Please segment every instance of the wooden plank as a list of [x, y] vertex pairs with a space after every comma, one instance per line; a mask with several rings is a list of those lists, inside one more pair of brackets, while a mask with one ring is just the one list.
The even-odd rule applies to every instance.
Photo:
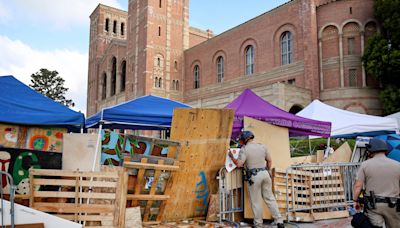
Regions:
[[179, 166], [165, 165], [155, 164], [136, 162], [124, 162], [124, 167], [129, 168], [144, 169], [161, 170], [170, 171], [174, 171], [179, 170]]
[[[164, 212], [166, 205], [167, 204], [163, 201], [160, 202], [159, 211], [157, 215], [156, 221], [161, 221], [162, 217], [164, 216]], [[166, 184], [166, 189], [165, 187], [164, 195], [168, 196], [170, 195], [172, 191], [172, 187], [173, 183], [171, 180], [173, 180], [172, 176], [171, 176]], [[177, 165], [178, 163], [178, 161], [175, 161], [174, 165]], [[171, 175], [175, 174], [173, 173], [169, 174]], [[172, 155], [170, 156], [174, 156], [176, 155]]]
[[163, 200], [167, 200], [171, 198], [169, 195], [156, 195], [138, 194], [139, 195], [133, 194], [127, 194], [127, 199], [130, 200], [156, 200], [154, 201]]
[[128, 178], [128, 174], [124, 169], [119, 171], [120, 181], [119, 190], [117, 190], [116, 202], [115, 203], [114, 221], [113, 225], [117, 227], [125, 227], [125, 223], [126, 205], [127, 201], [126, 197], [127, 193]]
[[[162, 221], [176, 221], [182, 219], [197, 217], [205, 217], [208, 205], [208, 197], [218, 189], [218, 182], [215, 178], [215, 175], [221, 167], [223, 167], [231, 135], [234, 111], [231, 109], [174, 109], [171, 131], [171, 140], [181, 142], [181, 149], [179, 153], [179, 168], [172, 176], [172, 181], [173, 185], [169, 195], [172, 197], [167, 201], [165, 206]], [[173, 155], [168, 154], [168, 158]]]
[[349, 212], [346, 210], [342, 210], [344, 211], [340, 211], [324, 212], [318, 212], [313, 214], [314, 219], [317, 220], [335, 219], [338, 218], [345, 218], [349, 217]]
[[346, 142], [340, 146], [334, 153], [329, 155], [330, 156], [322, 161], [323, 163], [338, 162], [350, 162], [352, 154], [352, 151], [348, 143], [349, 142]]
[[[43, 191], [35, 191], [33, 194], [34, 197], [51, 198], [75, 198], [77, 193], [73, 192], [63, 192]], [[79, 193], [78, 191], [78, 197], [81, 198], [100, 199], [115, 199], [117, 194], [113, 193], [102, 193], [90, 192], [92, 193], [87, 192], [83, 192]]]
[[[153, 180], [149, 194], [150, 195], [155, 195], [159, 178], [161, 173], [161, 170], [159, 169], [158, 168], [155, 172], [153, 179]], [[149, 220], [149, 214], [151, 206], [152, 206], [153, 200], [149, 200], [146, 205], [144, 213], [143, 221], [145, 222]], [[161, 166], [165, 163], [164, 162], [163, 160], [159, 160], [158, 163], [159, 166]]]
[[[42, 179], [37, 178], [33, 179], [33, 185], [42, 185], [57, 186], [61, 185], [64, 186], [75, 186], [76, 182], [75, 180], [59, 179]], [[82, 180], [84, 181], [80, 181], [80, 186], [85, 187], [95, 187], [110, 188], [114, 188], [117, 186], [117, 182], [95, 181]]]
[[86, 212], [87, 213], [109, 213], [113, 212], [114, 208], [114, 205], [94, 204], [82, 204], [76, 205], [73, 203], [56, 203], [50, 202], [52, 203], [42, 202], [36, 202], [34, 208], [41, 211], [49, 212], [68, 213]]
[[95, 178], [118, 178], [118, 173], [114, 172], [90, 172], [70, 171], [63, 170], [45, 169], [30, 169], [30, 172], [35, 176], [43, 175], [48, 176], [61, 176], [78, 177], [82, 176], [88, 178], [92, 177]]
[[[136, 195], [140, 195], [141, 193], [141, 188], [143, 184], [144, 179], [145, 169], [139, 169], [137, 176], [137, 181], [135, 187], [134, 194]], [[137, 201], [132, 201], [132, 205], [130, 206], [138, 206], [139, 204], [139, 202]], [[147, 158], [142, 158], [141, 161], [141, 163], [147, 163]]]
[[[87, 215], [78, 215], [78, 220], [85, 221], [112, 221], [114, 220], [114, 216], [112, 214], [110, 215], [89, 215], [85, 214]], [[75, 215], [62, 214], [58, 214], [55, 216], [69, 220], [74, 220], [75, 216]]]

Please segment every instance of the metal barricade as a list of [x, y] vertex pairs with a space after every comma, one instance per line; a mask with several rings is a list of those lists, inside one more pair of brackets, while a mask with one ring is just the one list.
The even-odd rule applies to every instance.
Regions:
[[219, 175], [217, 179], [219, 180], [219, 200], [220, 204], [219, 213], [219, 220], [220, 224], [222, 221], [235, 222], [235, 213], [239, 212], [243, 212], [243, 205], [244, 196], [243, 198], [244, 190], [243, 185], [242, 170], [237, 168], [231, 172], [227, 172], [226, 168], [224, 167], [219, 170]]
[[[0, 192], [1, 200], [0, 204], [1, 216], [1, 228], [6, 227], [5, 223], [6, 220], [9, 226], [11, 226], [11, 228], [14, 228], [15, 224], [14, 203], [15, 192], [16, 188], [14, 185], [12, 176], [7, 172], [3, 171], [0, 171]], [[10, 204], [9, 209], [9, 213], [5, 210], [9, 206], [5, 207], [4, 199], [5, 201], [4, 196], [5, 194], [9, 194], [9, 200]], [[3, 186], [3, 182], [5, 182], [6, 186], [10, 186], [9, 189], [4, 189]], [[9, 214], [10, 218], [5, 218]]]
[[291, 215], [300, 212], [308, 213], [314, 216], [319, 213], [323, 213], [336, 212], [337, 215], [339, 211], [344, 216], [347, 212], [347, 206], [352, 203], [353, 195], [353, 191], [352, 191], [357, 171], [361, 163], [326, 163], [324, 164], [314, 164], [292, 165], [286, 169], [286, 208], [288, 220], [291, 220]]

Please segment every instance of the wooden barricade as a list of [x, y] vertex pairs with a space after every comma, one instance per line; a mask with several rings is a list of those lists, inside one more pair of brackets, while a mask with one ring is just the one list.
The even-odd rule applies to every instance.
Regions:
[[85, 224], [85, 227], [124, 227], [125, 217], [126, 197], [127, 173], [121, 168], [112, 168], [114, 169], [100, 172], [88, 172], [55, 170], [50, 170], [30, 169], [30, 207], [45, 212], [50, 213], [68, 220]]
[[278, 205], [281, 213], [287, 213], [287, 206], [290, 208], [291, 212], [287, 215], [293, 220], [308, 222], [316, 220], [329, 219], [335, 218], [348, 217], [348, 213], [346, 209], [346, 198], [344, 192], [344, 188], [342, 176], [340, 172], [340, 167], [331, 166], [328, 168], [318, 166], [320, 167], [309, 167], [299, 170], [290, 169], [288, 172], [288, 177], [286, 180], [286, 170], [275, 169], [273, 173], [273, 189], [275, 193]]
[[128, 193], [127, 197], [128, 203], [128, 207], [133, 207], [140, 206], [142, 216], [143, 224], [156, 224], [160, 223], [164, 210], [166, 202], [170, 197], [171, 179], [172, 172], [179, 170], [179, 167], [177, 161], [170, 165], [164, 163], [170, 161], [167, 159], [159, 158], [152, 156], [150, 157], [142, 157], [139, 162], [124, 161], [124, 167], [127, 168], [130, 176], [134, 176], [135, 183], [133, 185], [133, 189], [128, 189]]

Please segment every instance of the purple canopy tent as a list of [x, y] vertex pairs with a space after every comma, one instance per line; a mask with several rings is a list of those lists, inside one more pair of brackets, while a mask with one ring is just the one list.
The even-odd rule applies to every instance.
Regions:
[[330, 137], [331, 123], [304, 118], [287, 112], [275, 106], [264, 100], [249, 89], [245, 89], [242, 94], [225, 107], [226, 108], [234, 109], [235, 111], [232, 134], [232, 137], [236, 137], [243, 127], [243, 122], [244, 116], [250, 117], [259, 120], [275, 125], [280, 126], [287, 127], [291, 136], [306, 136], [311, 135], [315, 136]]

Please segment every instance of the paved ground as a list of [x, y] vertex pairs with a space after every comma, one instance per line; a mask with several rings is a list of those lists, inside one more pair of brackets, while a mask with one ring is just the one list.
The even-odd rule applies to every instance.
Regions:
[[[352, 228], [351, 223], [351, 217], [347, 218], [337, 219], [326, 220], [322, 220], [311, 223], [293, 223], [296, 225], [289, 224], [285, 224], [285, 227], [289, 228], [293, 228], [297, 227], [302, 228]], [[265, 224], [265, 228], [274, 228], [277, 226], [268, 225], [270, 224]], [[245, 226], [241, 226], [242, 227], [248, 227], [250, 228], [252, 226], [246, 226], [247, 225], [241, 224]]]

